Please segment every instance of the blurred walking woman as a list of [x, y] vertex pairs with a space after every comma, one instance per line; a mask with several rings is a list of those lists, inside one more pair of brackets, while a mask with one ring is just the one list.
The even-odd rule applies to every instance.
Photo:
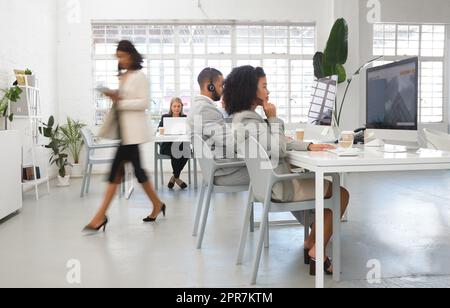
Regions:
[[102, 205], [90, 223], [85, 227], [84, 231], [94, 231], [105, 230], [108, 220], [106, 213], [121, 181], [124, 174], [124, 164], [130, 162], [134, 165], [135, 175], [153, 204], [153, 211], [148, 217], [144, 218], [144, 222], [154, 222], [161, 211], [165, 216], [166, 205], [161, 202], [141, 165], [139, 145], [151, 141], [147, 118], [145, 111], [148, 107], [149, 102], [148, 83], [146, 76], [141, 70], [143, 59], [131, 42], [122, 40], [118, 45], [116, 54], [119, 64], [119, 75], [120, 83], [118, 91], [103, 91], [112, 100], [113, 105], [98, 136], [109, 139], [120, 139], [121, 143], [118, 149], [112, 166], [107, 189]]

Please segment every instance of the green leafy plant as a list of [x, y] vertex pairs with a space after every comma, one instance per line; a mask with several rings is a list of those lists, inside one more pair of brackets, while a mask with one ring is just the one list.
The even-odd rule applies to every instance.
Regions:
[[31, 70], [27, 68], [24, 73], [26, 75], [32, 75], [32, 71]]
[[[339, 18], [334, 24], [324, 52], [317, 52], [314, 56], [313, 60], [314, 66], [314, 73], [316, 78], [320, 79], [334, 75], [338, 75], [338, 83], [344, 83], [347, 79], [347, 74], [344, 65], [347, 61], [348, 55], [348, 24], [344, 18]], [[336, 111], [338, 110], [337, 101], [335, 103], [335, 116], [337, 120], [337, 124], [339, 127], [340, 118], [342, 110], [349, 84], [348, 84], [346, 92], [343, 99], [339, 113]]]
[[14, 115], [15, 114], [8, 114], [8, 106], [9, 102], [13, 102], [13, 103], [17, 102], [20, 98], [22, 91], [19, 87], [15, 86], [8, 89], [0, 89], [0, 91], [4, 93], [4, 95], [0, 100], [0, 117], [4, 117], [5, 119], [5, 130], [7, 127], [7, 120], [8, 118], [11, 123], [13, 121]]
[[66, 153], [67, 147], [67, 143], [64, 138], [61, 134], [59, 124], [54, 128], [55, 122], [54, 117], [50, 115], [48, 122], [43, 124], [43, 128], [39, 128], [39, 132], [45, 137], [50, 139], [50, 143], [44, 147], [52, 150], [52, 154], [49, 161], [51, 165], [55, 164], [58, 168], [58, 172], [60, 176], [64, 178], [66, 175], [66, 166], [70, 166], [70, 163], [68, 161], [68, 154]]
[[66, 142], [68, 150], [71, 155], [73, 159], [75, 164], [78, 164], [81, 150], [84, 143], [82, 138], [81, 129], [86, 126], [86, 125], [78, 121], [75, 121], [68, 117], [67, 119], [67, 123], [63, 126], [60, 129], [64, 142]]

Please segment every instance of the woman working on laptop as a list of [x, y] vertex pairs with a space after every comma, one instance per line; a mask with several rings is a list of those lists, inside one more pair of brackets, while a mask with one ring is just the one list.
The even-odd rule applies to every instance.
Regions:
[[[182, 171], [188, 162], [188, 158], [185, 158], [185, 155], [177, 155], [178, 153], [182, 154], [184, 149], [188, 149], [189, 145], [181, 143], [162, 143], [160, 149], [160, 154], [170, 156], [173, 171], [173, 175], [168, 184], [168, 189], [174, 189], [175, 183], [182, 189], [187, 189], [187, 184], [179, 178]], [[162, 116], [161, 121], [158, 127], [164, 127], [164, 118], [174, 118], [187, 117], [183, 112], [183, 104], [181, 98], [173, 98], [170, 105], [170, 112]]]

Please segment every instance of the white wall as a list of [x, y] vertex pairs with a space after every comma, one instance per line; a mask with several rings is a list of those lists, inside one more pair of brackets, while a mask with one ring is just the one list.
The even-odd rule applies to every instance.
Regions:
[[[15, 79], [12, 69], [23, 69], [28, 68], [32, 70], [40, 80], [41, 96], [41, 101], [44, 117], [47, 118], [50, 114], [58, 116], [57, 87], [58, 80], [56, 66], [56, 43], [57, 39], [56, 26], [56, 0], [17, 0], [13, 1], [9, 0], [0, 0], [0, 37], [2, 41], [0, 49], [0, 88], [10, 87]], [[28, 122], [23, 119], [15, 119], [13, 123], [8, 124], [10, 129], [17, 129], [23, 132], [27, 126]]]
[[[265, 0], [231, 0], [227, 1], [211, 0], [201, 0], [203, 11], [197, 7], [197, 0], [137, 0], [121, 1], [99, 0], [80, 0], [79, 15], [79, 22], [73, 22], [77, 7], [72, 5], [74, 1], [58, 0], [58, 66], [59, 86], [58, 97], [61, 119], [68, 115], [92, 125], [93, 119], [92, 60], [91, 20], [140, 20], [144, 21], [155, 20], [215, 20], [288, 21], [317, 22], [318, 48], [323, 51], [333, 20], [332, 0], [317, 0], [313, 2], [306, 0], [281, 0], [277, 1]], [[146, 146], [144, 156], [144, 164], [150, 171], [153, 166], [152, 146]]]
[[41, 0], [37, 1], [29, 0], [0, 0], [0, 36], [2, 40], [0, 51], [0, 87], [4, 88], [12, 85], [14, 79], [13, 69], [21, 69], [30, 68], [37, 76], [40, 80], [41, 88], [41, 99], [45, 115], [53, 114], [57, 115], [58, 111], [57, 98], [56, 55], [56, 0]]

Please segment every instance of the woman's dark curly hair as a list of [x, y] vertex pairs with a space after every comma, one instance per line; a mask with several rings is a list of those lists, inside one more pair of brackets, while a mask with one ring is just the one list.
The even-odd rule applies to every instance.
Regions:
[[257, 92], [259, 79], [266, 76], [263, 68], [259, 67], [255, 68], [249, 65], [235, 68], [228, 76], [225, 81], [223, 99], [226, 112], [230, 115], [243, 111], [251, 110], [254, 103], [257, 99]]
[[[133, 43], [127, 40], [123, 40], [118, 43], [117, 51], [121, 51], [127, 53], [131, 56], [132, 60], [132, 63], [130, 69], [133, 70], [139, 70], [143, 68], [142, 63], [143, 63], [143, 59], [142, 55], [138, 52]], [[123, 69], [119, 65], [118, 69], [119, 71], [119, 75], [121, 75]]]

